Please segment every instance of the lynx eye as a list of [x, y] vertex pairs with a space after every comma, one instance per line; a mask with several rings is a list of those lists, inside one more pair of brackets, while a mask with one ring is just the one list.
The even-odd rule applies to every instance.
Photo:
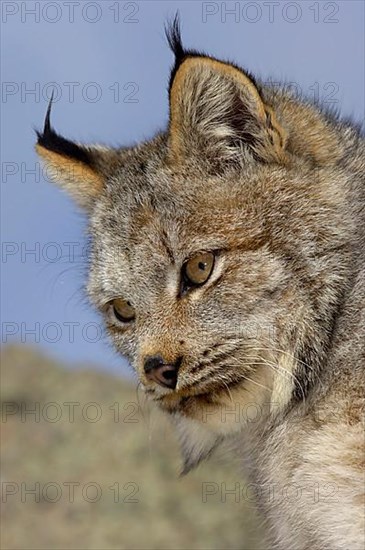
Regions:
[[213, 252], [200, 252], [188, 260], [184, 265], [184, 272], [183, 272], [185, 280], [190, 286], [199, 286], [204, 284], [209, 278], [213, 270], [215, 258]]
[[114, 314], [117, 319], [122, 322], [127, 322], [132, 321], [135, 317], [135, 311], [130, 302], [121, 298], [117, 298], [112, 301], [112, 305]]

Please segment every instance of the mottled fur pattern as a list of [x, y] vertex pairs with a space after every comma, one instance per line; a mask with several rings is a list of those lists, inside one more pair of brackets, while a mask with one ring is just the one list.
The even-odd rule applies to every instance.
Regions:
[[[136, 147], [113, 149], [75, 144], [59, 136], [50, 125], [48, 113], [44, 130], [39, 136], [37, 150], [57, 179], [89, 213], [92, 244], [88, 290], [93, 303], [101, 310], [115, 347], [131, 361], [146, 394], [171, 416], [181, 443], [186, 472], [218, 447], [226, 445], [240, 457], [258, 491], [258, 503], [267, 524], [270, 548], [297, 550], [361, 549], [364, 544], [364, 496], [365, 293], [364, 289], [365, 229], [364, 141], [358, 128], [277, 86], [263, 85], [237, 66], [182, 48], [177, 21], [169, 30], [169, 42], [176, 56], [170, 83], [170, 119], [167, 131]], [[208, 282], [181, 296], [179, 292], [182, 265], [198, 251], [214, 251], [216, 263]], [[147, 379], [143, 367], [145, 357], [159, 353], [169, 364], [179, 360], [177, 389], [164, 388]], [[112, 301], [119, 297], [129, 300], [136, 312], [134, 321], [121, 323], [113, 314]], [[253, 405], [257, 412], [254, 423], [246, 414]]]

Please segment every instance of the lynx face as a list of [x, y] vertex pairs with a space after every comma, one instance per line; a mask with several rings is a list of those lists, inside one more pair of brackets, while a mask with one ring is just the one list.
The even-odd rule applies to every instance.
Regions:
[[[271, 233], [275, 233], [275, 215], [270, 229], [267, 219], [273, 185], [279, 191], [284, 177], [287, 182], [288, 176], [285, 170], [262, 167], [248, 169], [241, 175], [234, 170], [224, 178], [202, 175], [187, 168], [175, 173], [170, 169], [159, 167], [148, 178], [141, 173], [141, 192], [137, 195], [128, 193], [129, 184], [122, 173], [117, 187], [123, 188], [123, 201], [115, 201], [115, 189], [101, 201], [94, 213], [91, 224], [94, 241], [94, 251], [89, 284], [90, 294], [104, 313], [109, 330], [118, 349], [129, 358], [148, 394], [164, 408], [196, 417], [202, 414], [202, 406], [225, 402], [241, 387], [250, 401], [269, 400], [278, 358], [284, 371], [279, 377], [292, 390], [290, 341], [307, 308], [306, 301], [300, 288], [292, 279], [285, 249], [272, 247]], [[156, 153], [163, 148], [163, 139], [156, 139]], [[241, 193], [243, 184], [247, 193]]]
[[[274, 358], [285, 337], [283, 327], [300, 322], [305, 304], [300, 298], [301, 293], [290, 280], [290, 274], [284, 252], [271, 250], [269, 230], [262, 222], [265, 211], [269, 206], [264, 199], [264, 183], [268, 176], [264, 168], [255, 172], [247, 171], [244, 178], [248, 194], [242, 194], [242, 182], [235, 171], [224, 178], [204, 177], [187, 169], [177, 173], [165, 168], [159, 168], [148, 178], [140, 175], [144, 196], [132, 194], [127, 200], [115, 203], [113, 192], [100, 203], [92, 219], [92, 231], [94, 238], [94, 252], [89, 287], [92, 297], [104, 313], [111, 334], [118, 349], [129, 358], [148, 394], [164, 408], [195, 416], [201, 414], [201, 406], [220, 403], [242, 386], [250, 400], [257, 400], [257, 387], [263, 396], [273, 388]], [[270, 174], [270, 182], [279, 186], [284, 173], [279, 169]], [[284, 373], [284, 381], [291, 386], [290, 370]], [[261, 201], [257, 203], [257, 187], [260, 187]], [[284, 353], [283, 362], [290, 363], [289, 359]]]
[[341, 175], [334, 167], [338, 144], [333, 134], [313, 111], [290, 98], [258, 87], [252, 77], [233, 66], [182, 48], [176, 23], [168, 36], [176, 58], [170, 84], [170, 119], [168, 131], [131, 150], [80, 146], [59, 136], [50, 126], [48, 110], [44, 131], [39, 135], [37, 150], [56, 178], [89, 213], [93, 247], [88, 285], [89, 294], [104, 316], [107, 328], [118, 350], [130, 360], [147, 395], [184, 424], [192, 419], [193, 430], [199, 430], [198, 420], [214, 434], [196, 448], [190, 462], [197, 461], [213, 447], [217, 436], [241, 429], [245, 416], [226, 415], [222, 422], [222, 409], [259, 405], [263, 418], [286, 406], [291, 399], [302, 399], [325, 351], [332, 321], [332, 311], [347, 267], [337, 253], [346, 246], [347, 229], [338, 206], [345, 200], [335, 183]]

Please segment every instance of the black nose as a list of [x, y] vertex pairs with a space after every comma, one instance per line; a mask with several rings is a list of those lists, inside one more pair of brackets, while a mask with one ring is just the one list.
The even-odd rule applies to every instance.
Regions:
[[147, 356], [144, 362], [144, 369], [148, 380], [153, 381], [164, 387], [167, 387], [171, 389], [175, 389], [177, 383], [178, 371], [179, 367], [181, 363], [181, 358], [179, 358], [173, 363], [169, 363], [165, 361], [161, 355], [155, 355], [151, 356]]

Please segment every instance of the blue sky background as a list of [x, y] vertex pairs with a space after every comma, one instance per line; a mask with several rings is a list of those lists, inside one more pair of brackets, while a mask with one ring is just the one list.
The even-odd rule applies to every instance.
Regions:
[[[327, 101], [334, 100], [343, 113], [361, 121], [364, 115], [364, 2], [347, 0], [338, 2], [199, 2], [195, 1], [75, 2], [71, 6], [64, 2], [2, 2], [1, 65], [2, 69], [1, 184], [2, 275], [1, 302], [2, 342], [19, 341], [38, 345], [65, 362], [91, 364], [126, 374], [127, 370], [123, 359], [117, 357], [96, 328], [100, 320], [84, 299], [82, 291], [85, 267], [81, 257], [85, 239], [85, 220], [69, 198], [42, 178], [38, 160], [34, 152], [34, 127], [41, 128], [50, 92], [55, 83], [56, 93], [52, 120], [56, 129], [66, 136], [81, 141], [129, 145], [150, 137], [166, 124], [168, 114], [167, 85], [172, 58], [164, 37], [163, 24], [179, 8], [185, 45], [206, 51], [215, 56], [233, 60], [261, 77], [292, 82], [305, 93]], [[69, 253], [72, 247], [75, 254], [74, 260]], [[37, 175], [26, 172], [36, 169]]]

